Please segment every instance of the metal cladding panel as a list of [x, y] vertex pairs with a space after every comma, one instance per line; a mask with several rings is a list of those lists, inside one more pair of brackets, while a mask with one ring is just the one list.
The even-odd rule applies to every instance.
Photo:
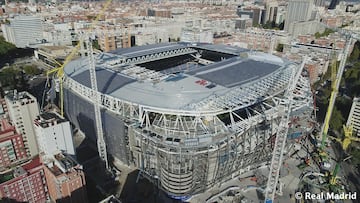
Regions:
[[134, 46], [136, 47], [118, 49], [114, 51], [110, 52], [110, 53], [118, 55], [122, 55], [130, 58], [135, 57], [141, 56], [158, 53], [162, 52], [169, 51], [182, 48], [185, 48], [186, 46], [174, 43], [161, 43], [159, 44], [154, 44], [142, 46]]
[[[108, 94], [118, 89], [127, 84], [135, 81], [134, 79], [127, 77], [115, 72], [109, 70], [103, 69], [98, 68], [96, 71], [98, 90], [103, 93]], [[90, 76], [89, 71], [87, 70], [83, 72], [74, 76], [73, 75], [73, 79], [88, 87], [91, 87]]]
[[127, 144], [126, 142], [128, 141], [127, 134], [127, 130], [125, 125], [122, 119], [118, 116], [112, 113], [107, 111], [103, 111], [102, 113], [104, 130], [106, 143], [107, 143], [107, 149], [108, 153], [115, 157], [123, 162], [123, 163], [128, 164], [127, 148]]
[[269, 74], [281, 67], [278, 65], [251, 60], [247, 60], [240, 63], [228, 66], [221, 69], [217, 69], [213, 71], [209, 70], [208, 72], [201, 74], [195, 75], [198, 77], [221, 85], [229, 88], [249, 82], [253, 81]]
[[199, 67], [186, 72], [187, 74], [191, 75], [195, 75], [203, 71], [208, 71], [212, 69], [218, 68], [222, 66], [225, 66], [232, 63], [236, 62], [240, 60], [238, 57], [234, 57], [223, 61], [218, 62], [208, 65]]
[[77, 127], [82, 131], [83, 131], [87, 138], [91, 139], [91, 140], [96, 142], [96, 132], [94, 114], [94, 105], [87, 101], [76, 94], [65, 88], [64, 89], [64, 107], [66, 116], [71, 122], [73, 124]]
[[[97, 138], [96, 134], [94, 108], [93, 104], [87, 101], [76, 94], [72, 92], [67, 89], [64, 89], [64, 102], [65, 112], [68, 119], [78, 128], [85, 134], [87, 138], [96, 143]], [[120, 118], [113, 114], [107, 111], [102, 111], [102, 120], [104, 129], [105, 137], [105, 141], [107, 144], [108, 149], [108, 153], [109, 153], [126, 164], [128, 163], [128, 160], [126, 150], [126, 144], [125, 135], [126, 135], [124, 122]]]

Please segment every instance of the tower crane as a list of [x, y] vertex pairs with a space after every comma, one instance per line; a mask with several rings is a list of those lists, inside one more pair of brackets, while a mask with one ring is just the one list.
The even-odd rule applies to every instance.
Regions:
[[[100, 100], [97, 88], [97, 84], [94, 59], [92, 46], [91, 42], [88, 37], [88, 35], [85, 35], [85, 41], [88, 53], [87, 54], [89, 60], [91, 87], [92, 88], [94, 105], [96, 126], [97, 140], [97, 145], [100, 158], [105, 162], [106, 169], [109, 169], [109, 165], [108, 163], [106, 146], [103, 133], [102, 122], [101, 117], [100, 106], [99, 102]], [[78, 43], [71, 52], [66, 58], [62, 65], [47, 72], [48, 79], [50, 75], [55, 74], [55, 76], [59, 82], [60, 88], [59, 86], [60, 92], [60, 112], [63, 117], [64, 115], [64, 104], [63, 85], [64, 69], [65, 65], [69, 63], [78, 52], [80, 48], [84, 45], [84, 41], [80, 38]], [[98, 21], [103, 14], [109, 6], [113, 0], [107, 0], [107, 1], [100, 12], [92, 23], [89, 30], [91, 32]]]
[[[48, 73], [46, 73], [48, 80], [52, 74], [53, 75], [59, 83], [59, 87], [60, 97], [59, 95], [60, 101], [60, 112], [61, 116], [64, 116], [64, 101], [63, 88], [63, 84], [64, 68], [74, 57], [79, 51], [84, 42], [80, 39], [76, 46], [72, 49], [71, 53], [67, 56], [62, 64], [58, 63], [60, 62], [54, 62], [60, 66], [46, 72]], [[90, 27], [90, 32], [91, 32], [96, 24], [112, 2], [112, 0], [107, 0], [105, 4], [102, 9], [91, 24]], [[54, 61], [56, 61], [55, 58]]]
[[283, 155], [287, 136], [289, 128], [288, 124], [289, 122], [292, 104], [295, 96], [294, 91], [295, 91], [303, 69], [307, 60], [306, 56], [299, 69], [295, 69], [291, 79], [290, 79], [288, 87], [286, 90], [284, 95], [285, 99], [282, 104], [278, 105], [280, 106], [279, 112], [283, 115], [281, 115], [280, 123], [277, 129], [275, 141], [269, 173], [266, 187], [265, 191], [265, 202], [269, 203], [273, 202], [275, 195], [279, 179], [279, 175], [282, 164]]
[[323, 126], [322, 126], [320, 135], [322, 136], [321, 141], [321, 145], [320, 150], [323, 150], [324, 148], [328, 133], [331, 116], [334, 108], [335, 102], [343, 73], [344, 71], [347, 57], [350, 51], [351, 45], [353, 42], [353, 36], [351, 35], [347, 35], [346, 44], [341, 55], [341, 59], [339, 67], [335, 77], [336, 68], [332, 68], [332, 76], [333, 74], [332, 83], [332, 91], [330, 96], [329, 103], [328, 107]]
[[94, 103], [95, 123], [96, 127], [97, 139], [97, 143], [99, 155], [101, 159], [105, 162], [105, 166], [107, 170], [109, 167], [107, 156], [106, 144], [104, 139], [104, 135], [102, 121], [101, 116], [100, 105], [99, 103], [101, 99], [99, 95], [97, 86], [96, 69], [94, 57], [94, 54], [91, 41], [89, 38], [89, 36], [85, 35], [85, 39], [87, 51], [87, 55], [89, 62], [89, 68], [91, 85], [92, 93], [92, 98], [91, 98]]

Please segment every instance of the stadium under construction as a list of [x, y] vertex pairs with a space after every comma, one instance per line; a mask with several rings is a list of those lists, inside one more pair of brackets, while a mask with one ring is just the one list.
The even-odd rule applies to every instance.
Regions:
[[[300, 65], [272, 55], [224, 45], [171, 43], [158, 44], [122, 49], [107, 53], [100, 53], [95, 56], [96, 75], [105, 141], [108, 153], [125, 164], [136, 166], [147, 179], [154, 181], [170, 196], [176, 198], [184, 198], [203, 192], [218, 183], [224, 182], [246, 172], [270, 164], [277, 130], [281, 117], [287, 110], [282, 105], [286, 99], [284, 93]], [[94, 111], [88, 57], [83, 57], [70, 62], [65, 68], [64, 86], [65, 112], [69, 120], [92, 140], [96, 142]], [[304, 72], [296, 86], [295, 97], [291, 105], [291, 117], [289, 127], [288, 139], [299, 137], [309, 132], [311, 127], [306, 121], [304, 125], [293, 124], [293, 121], [310, 119], [313, 108], [313, 103], [310, 84]]]

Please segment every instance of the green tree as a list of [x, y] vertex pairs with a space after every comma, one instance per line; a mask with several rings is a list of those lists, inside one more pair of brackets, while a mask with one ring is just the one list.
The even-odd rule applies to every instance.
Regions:
[[350, 56], [349, 60], [352, 61], [357, 61], [359, 59], [360, 53], [359, 47], [359, 43], [357, 41], [357, 44], [356, 42], [353, 50]]
[[25, 74], [30, 75], [37, 75], [41, 73], [41, 70], [39, 69], [35, 66], [26, 66], [24, 67], [23, 68], [23, 69], [25, 73]]
[[279, 43], [276, 48], [276, 51], [281, 52], [283, 52], [284, 46], [283, 44]]
[[93, 48], [99, 50], [101, 50], [100, 46], [98, 42], [98, 40], [93, 40], [92, 43]]
[[335, 106], [333, 110], [332, 115], [330, 122], [330, 127], [335, 130], [340, 131], [341, 131], [342, 127], [345, 122], [345, 120], [342, 115], [340, 111], [338, 110], [336, 106]]
[[7, 53], [7, 52], [16, 48], [15, 45], [14, 45], [10, 43], [5, 41], [5, 40], [1, 35], [0, 37], [0, 55], [3, 55]]

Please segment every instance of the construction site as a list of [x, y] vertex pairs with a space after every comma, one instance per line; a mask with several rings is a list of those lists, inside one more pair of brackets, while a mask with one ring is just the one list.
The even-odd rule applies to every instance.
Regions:
[[[273, 55], [222, 45], [174, 43], [160, 44], [128, 48], [107, 53], [93, 54], [69, 62], [64, 68], [64, 76], [62, 80], [64, 112], [70, 121], [98, 146], [100, 156], [105, 162], [106, 167], [110, 168], [117, 163], [139, 169], [138, 177], [145, 177], [170, 197], [176, 199], [198, 202], [197, 197], [214, 188], [220, 188], [219, 184], [227, 184], [238, 177], [255, 171], [260, 168], [266, 168], [263, 179], [259, 178], [259, 188], [264, 191], [264, 198], [273, 199], [276, 191], [284, 184], [278, 181], [283, 153], [292, 149], [299, 138], [309, 135], [314, 127], [313, 116], [313, 101], [310, 85], [302, 64], [296, 64]], [[108, 163], [108, 156], [114, 157], [114, 162]], [[285, 145], [287, 138], [292, 144]]]

